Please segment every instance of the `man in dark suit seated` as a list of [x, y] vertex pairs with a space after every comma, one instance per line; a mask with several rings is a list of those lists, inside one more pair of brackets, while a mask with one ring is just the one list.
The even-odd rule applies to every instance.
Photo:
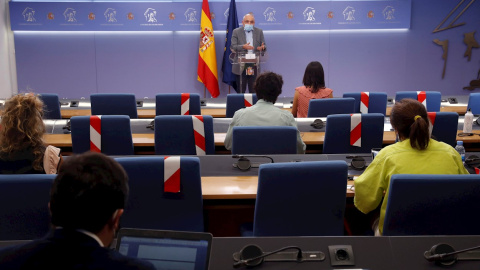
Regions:
[[0, 251], [0, 269], [155, 269], [149, 262], [131, 258], [124, 256], [108, 248], [113, 240], [128, 197], [128, 177], [121, 165], [111, 158], [99, 153], [89, 153], [72, 156], [64, 161], [52, 186], [49, 205], [52, 223], [54, 228], [46, 237], [18, 246], [9, 247]]

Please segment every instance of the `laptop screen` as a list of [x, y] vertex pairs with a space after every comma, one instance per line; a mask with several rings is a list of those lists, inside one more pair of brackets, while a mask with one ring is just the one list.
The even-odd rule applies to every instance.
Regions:
[[156, 269], [207, 270], [208, 266], [210, 253], [212, 236], [208, 233], [178, 232], [172, 231], [145, 230], [134, 229], [120, 229], [117, 239], [117, 250], [122, 254], [127, 256], [149, 261], [154, 265]]

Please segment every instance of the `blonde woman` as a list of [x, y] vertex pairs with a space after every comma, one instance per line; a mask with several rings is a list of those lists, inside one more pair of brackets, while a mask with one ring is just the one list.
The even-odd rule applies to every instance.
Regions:
[[29, 173], [44, 174], [55, 174], [61, 162], [61, 158], [60, 149], [52, 146], [46, 146], [43, 140], [43, 136], [45, 132], [45, 126], [43, 120], [43, 102], [33, 93], [15, 95], [6, 101], [1, 118], [0, 139], [0, 173], [5, 174], [25, 174]]

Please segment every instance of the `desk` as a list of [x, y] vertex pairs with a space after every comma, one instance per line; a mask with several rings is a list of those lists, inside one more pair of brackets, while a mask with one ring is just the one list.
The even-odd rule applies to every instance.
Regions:
[[[72, 145], [71, 134], [45, 134], [44, 139], [47, 144], [62, 148], [71, 148]], [[132, 134], [134, 146], [135, 148], [140, 147], [152, 148], [150, 150], [153, 154], [154, 140], [154, 133], [137, 134]], [[324, 132], [301, 132], [302, 139], [307, 146], [307, 151], [309, 146], [318, 146], [323, 145], [325, 134]], [[475, 151], [479, 146], [475, 144], [480, 144], [480, 136], [478, 135], [463, 137], [457, 136], [457, 141], [459, 140], [464, 141], [467, 151]], [[396, 137], [395, 133], [392, 131], [384, 131], [383, 144], [387, 145], [395, 143]], [[215, 146], [219, 147], [223, 147], [226, 133], [215, 133], [214, 136]], [[463, 132], [459, 130], [458, 133]]]
[[[63, 119], [68, 119], [74, 116], [80, 116], [91, 115], [90, 109], [61, 109], [61, 114]], [[201, 108], [201, 115], [210, 115], [215, 118], [224, 118], [226, 115], [226, 108]], [[442, 106], [440, 110], [442, 112], [456, 112], [460, 115], [464, 115], [466, 111], [466, 106]], [[155, 113], [155, 109], [137, 109], [138, 118], [154, 118], [156, 114]], [[387, 106], [386, 115], [389, 116], [392, 108]], [[285, 110], [291, 111], [291, 108], [281, 108]]]
[[[226, 269], [234, 269], [232, 254], [240, 250], [245, 246], [253, 244], [257, 245], [265, 252], [272, 251], [287, 246], [297, 246], [306, 251], [322, 251], [326, 256], [326, 260], [319, 262], [265, 262], [256, 269], [298, 269], [302, 270], [345, 269], [359, 269], [400, 270], [413, 269], [417, 270], [424, 269], [443, 269], [424, 259], [423, 253], [428, 250], [434, 245], [441, 243], [448, 243], [458, 250], [470, 247], [477, 246], [480, 241], [480, 236], [429, 236], [407, 237], [350, 237], [280, 237], [248, 238], [214, 238], [209, 270]], [[331, 259], [327, 248], [331, 245], [351, 245], [355, 261], [355, 266], [330, 266]], [[480, 261], [458, 261], [451, 269], [480, 269]], [[247, 269], [243, 267], [239, 269]]]
[[[204, 200], [232, 199], [256, 199], [258, 180], [258, 176], [218, 176], [214, 177], [204, 176], [202, 178], [202, 192]], [[349, 198], [354, 198], [354, 190], [347, 188], [346, 193]], [[353, 185], [353, 181], [349, 179], [348, 184], [349, 186]]]

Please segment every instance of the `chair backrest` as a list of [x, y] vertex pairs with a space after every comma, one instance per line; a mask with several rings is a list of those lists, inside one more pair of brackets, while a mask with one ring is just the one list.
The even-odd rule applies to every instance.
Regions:
[[467, 109], [468, 111], [468, 108], [471, 108], [472, 114], [473, 114], [477, 115], [480, 114], [480, 93], [470, 93], [468, 102]]
[[[439, 112], [441, 107], [441, 93], [437, 91], [425, 91], [426, 93], [426, 107], [428, 112]], [[396, 92], [395, 101], [396, 102], [397, 102], [405, 98], [410, 98], [415, 100], [419, 100], [417, 98], [417, 91], [398, 91], [400, 92]]]
[[311, 99], [309, 102], [308, 112], [307, 117], [326, 117], [331, 114], [340, 114], [355, 113], [355, 99], [349, 97], [347, 98], [335, 98], [315, 99]]
[[435, 114], [435, 120], [432, 131], [432, 136], [435, 140], [444, 142], [454, 147], [456, 146], [456, 140], [458, 128], [458, 121], [459, 115], [455, 112], [429, 112], [429, 117]]
[[381, 148], [383, 144], [384, 124], [384, 115], [377, 113], [361, 114], [361, 147], [354, 146], [350, 145], [351, 118], [350, 114], [334, 115], [329, 115], [327, 119], [323, 149], [324, 154], [356, 153], [371, 153], [371, 148]]
[[383, 229], [383, 235], [389, 236], [406, 235], [480, 235], [480, 218], [477, 214], [480, 210], [480, 175], [392, 175], [388, 192], [388, 199]]
[[255, 207], [253, 231], [254, 236], [331, 236], [344, 234], [344, 215], [346, 200], [346, 192], [348, 167], [345, 161], [313, 161], [315, 162], [281, 163], [264, 164], [260, 165], [257, 195]]
[[41, 99], [44, 104], [44, 114], [43, 118], [46, 119], [62, 119], [61, 115], [60, 104], [59, 98], [57, 94], [48, 94], [44, 93], [39, 95], [40, 100]]
[[134, 94], [119, 93], [100, 93], [96, 94], [90, 94], [91, 110], [91, 115], [128, 115], [131, 119], [138, 118], [137, 110], [136, 99]]
[[[156, 115], [181, 115], [181, 109], [182, 105], [181, 100], [182, 93], [166, 93], [162, 94], [156, 94]], [[189, 109], [189, 115], [201, 115], [201, 110], [200, 95], [193, 93], [190, 94]]]
[[[155, 153], [159, 155], [197, 155], [192, 116], [170, 115], [164, 115], [162, 116], [156, 116], [154, 122], [155, 120]], [[207, 155], [215, 154], [214, 136], [213, 127], [213, 117], [205, 114], [203, 117], [205, 138], [205, 151]]]
[[[101, 115], [101, 152], [107, 155], [134, 155], [134, 149], [130, 122], [130, 118], [126, 115]], [[90, 116], [75, 116], [71, 118], [71, 127], [72, 147], [73, 153], [82, 153], [90, 150]]]
[[[386, 115], [387, 100], [387, 94], [383, 92], [369, 92], [368, 114], [369, 113], [380, 113], [384, 115]], [[356, 113], [360, 113], [361, 95], [360, 91], [355, 93], [345, 93], [343, 94], [343, 98], [345, 98], [350, 97], [355, 99], [354, 112]]]
[[[244, 94], [227, 94], [226, 109], [226, 117], [228, 118], [232, 118], [236, 111], [242, 108], [246, 108]], [[257, 95], [252, 93], [252, 97], [253, 105], [258, 101]]]
[[195, 157], [181, 157], [180, 164], [180, 193], [174, 193], [164, 192], [164, 157], [129, 157], [127, 158], [116, 158], [126, 171], [129, 177], [129, 199], [123, 216], [121, 222], [122, 227], [168, 230], [189, 231], [204, 231], [203, 212], [203, 202], [201, 185], [200, 168], [199, 159]]
[[232, 154], [297, 154], [297, 128], [292, 126], [234, 126], [232, 133], [232, 146], [231, 150]]
[[45, 236], [48, 232], [50, 228], [50, 216], [48, 206], [50, 198], [50, 190], [53, 182], [56, 175], [34, 174], [24, 174], [20, 175], [0, 175], [0, 203], [3, 207], [0, 207], [0, 240], [27, 240], [36, 239]]

